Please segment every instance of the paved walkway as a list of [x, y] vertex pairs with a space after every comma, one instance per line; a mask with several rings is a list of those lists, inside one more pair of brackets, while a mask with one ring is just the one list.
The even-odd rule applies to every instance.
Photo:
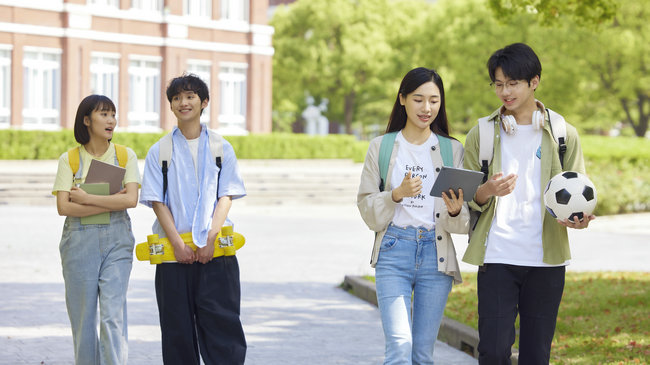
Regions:
[[[243, 202], [235, 202], [231, 215], [237, 229], [247, 237], [247, 245], [239, 252], [242, 286], [242, 317], [248, 342], [247, 364], [259, 365], [346, 364], [379, 364], [383, 357], [383, 338], [378, 309], [337, 288], [346, 274], [371, 274], [368, 262], [372, 236], [359, 218], [354, 206], [275, 207], [248, 206]], [[0, 228], [5, 238], [0, 245], [0, 364], [72, 364], [72, 343], [64, 300], [64, 291], [58, 248], [63, 218], [56, 215], [55, 206], [0, 206]], [[158, 319], [153, 286], [154, 268], [147, 263], [134, 262], [128, 295], [129, 321], [129, 364], [161, 365]], [[440, 342], [436, 346], [437, 364], [476, 365], [476, 360]], [[144, 241], [154, 215], [150, 209], [139, 206], [130, 211], [137, 242]]]
[[[234, 203], [231, 214], [237, 230], [247, 236], [247, 244], [239, 253], [242, 287], [242, 317], [248, 342], [247, 364], [259, 365], [290, 364], [379, 364], [383, 357], [383, 339], [378, 309], [337, 288], [345, 275], [373, 274], [368, 264], [373, 237], [361, 220], [354, 204], [311, 205], [292, 202], [286, 205], [264, 206], [247, 203], [245, 199]], [[0, 365], [37, 364], [72, 364], [72, 342], [64, 300], [64, 291], [58, 247], [63, 222], [51, 200], [48, 206], [0, 205], [0, 231], [4, 237], [0, 245]], [[576, 271], [650, 271], [647, 259], [650, 255], [650, 214], [641, 214], [597, 218], [586, 231], [571, 231], [573, 260], [568, 269]], [[153, 285], [154, 268], [147, 263], [134, 262], [128, 294], [129, 312], [129, 364], [161, 364], [158, 318]], [[139, 206], [130, 210], [137, 243], [145, 240], [154, 217], [150, 209]], [[473, 358], [439, 342], [436, 348], [436, 364], [453, 365], [477, 364]], [[462, 257], [467, 237], [455, 237], [458, 255]], [[462, 271], [474, 271], [475, 267], [461, 263]], [[31, 172], [28, 162], [23, 168]]]

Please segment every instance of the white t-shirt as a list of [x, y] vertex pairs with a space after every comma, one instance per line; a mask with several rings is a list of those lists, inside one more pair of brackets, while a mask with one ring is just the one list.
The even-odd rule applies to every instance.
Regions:
[[504, 176], [514, 173], [518, 176], [514, 191], [506, 196], [499, 197], [492, 225], [486, 243], [485, 263], [498, 263], [525, 266], [551, 266], [543, 262], [542, 234], [541, 179], [541, 149], [542, 131], [535, 128], [531, 125], [518, 125], [516, 132], [512, 136], [501, 132], [501, 153], [502, 169]]
[[392, 186], [397, 187], [401, 184], [408, 170], [412, 172], [412, 177], [420, 177], [422, 181], [422, 191], [417, 197], [405, 197], [396, 207], [392, 223], [398, 227], [421, 226], [431, 230], [434, 226], [434, 197], [429, 194], [437, 175], [434, 169], [433, 162], [431, 156], [431, 148], [438, 143], [437, 136], [433, 133], [422, 145], [415, 145], [407, 142], [401, 131], [396, 135], [396, 140], [399, 144], [395, 162], [391, 176]]
[[201, 138], [196, 138], [194, 139], [186, 139], [186, 140], [188, 144], [189, 150], [192, 156], [192, 158], [194, 165], [195, 173], [198, 179], [198, 166], [197, 161], [198, 157], [199, 139]]

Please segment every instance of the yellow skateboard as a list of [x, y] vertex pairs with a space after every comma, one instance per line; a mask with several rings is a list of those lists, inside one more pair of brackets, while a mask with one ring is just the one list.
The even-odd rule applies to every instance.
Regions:
[[[147, 242], [143, 242], [136, 245], [135, 249], [137, 259], [141, 261], [149, 260], [151, 264], [160, 264], [164, 262], [176, 262], [173, 247], [167, 238], [159, 238], [158, 234], [147, 235]], [[244, 236], [238, 233], [234, 232], [232, 226], [223, 226], [216, 239], [213, 257], [227, 256], [231, 256], [235, 255], [235, 251], [241, 248], [245, 242]], [[184, 242], [196, 252], [197, 246], [193, 243], [191, 232], [179, 234]]]

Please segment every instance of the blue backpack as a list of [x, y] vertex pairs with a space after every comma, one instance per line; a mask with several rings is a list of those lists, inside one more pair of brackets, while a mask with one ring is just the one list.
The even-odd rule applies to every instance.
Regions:
[[[383, 135], [380, 147], [379, 156], [379, 165], [381, 181], [379, 187], [380, 191], [384, 190], [390, 159], [391, 157], [395, 139], [398, 132], [391, 132]], [[441, 135], [437, 135], [440, 144], [441, 152], [444, 166], [453, 167], [453, 153], [450, 139]]]

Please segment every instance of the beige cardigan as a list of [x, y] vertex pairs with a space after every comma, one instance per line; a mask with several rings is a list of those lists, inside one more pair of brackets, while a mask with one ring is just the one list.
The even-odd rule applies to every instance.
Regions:
[[[379, 191], [380, 177], [378, 158], [382, 135], [373, 139], [370, 143], [363, 169], [357, 197], [357, 206], [364, 221], [371, 230], [377, 232], [371, 256], [371, 266], [375, 267], [379, 254], [380, 244], [387, 229], [393, 218], [397, 203], [393, 202], [391, 176], [400, 143], [395, 142], [389, 165], [384, 191]], [[455, 217], [449, 216], [443, 198], [435, 198], [434, 209], [436, 213], [435, 224], [438, 264], [438, 270], [453, 277], [456, 284], [462, 282], [454, 245], [450, 233], [467, 234], [469, 226], [469, 212], [466, 203], [462, 208], [460, 214]], [[464, 149], [460, 142], [452, 139], [453, 158], [455, 167], [463, 167]], [[440, 148], [438, 143], [431, 152], [432, 160], [435, 168], [439, 169], [443, 164]]]

